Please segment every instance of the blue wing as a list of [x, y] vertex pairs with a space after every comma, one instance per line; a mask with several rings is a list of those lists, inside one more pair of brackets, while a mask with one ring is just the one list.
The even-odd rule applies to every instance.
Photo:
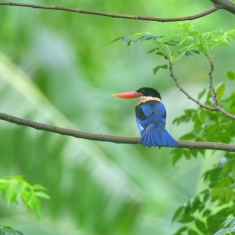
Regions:
[[165, 127], [166, 121], [166, 111], [165, 107], [162, 103], [155, 101], [148, 101], [148, 102], [140, 104], [136, 106], [136, 119], [139, 130], [141, 135], [143, 134], [143, 132], [148, 125], [151, 124], [160, 125], [164, 125]]
[[165, 128], [166, 120], [166, 110], [164, 105], [160, 102], [153, 100], [145, 103], [141, 103], [137, 105], [135, 110], [136, 112], [136, 119], [139, 131], [141, 135], [141, 140], [140, 138], [139, 143], [149, 147], [154, 146], [160, 146], [158, 147], [165, 146], [173, 147], [177, 146], [177, 142], [174, 139], [167, 131]]

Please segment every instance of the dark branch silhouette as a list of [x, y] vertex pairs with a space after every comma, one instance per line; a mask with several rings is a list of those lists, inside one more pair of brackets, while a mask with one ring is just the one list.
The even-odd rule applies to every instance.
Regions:
[[[26, 126], [29, 127], [36, 129], [59, 134], [73, 137], [85, 139], [98, 141], [118, 143], [129, 144], [138, 144], [139, 137], [129, 137], [117, 136], [98, 134], [89, 133], [73, 130], [45, 124], [40, 123], [29, 120], [22, 119], [20, 118], [3, 113], [0, 113], [0, 120], [2, 120], [20, 125]], [[178, 148], [199, 149], [204, 149], [221, 150], [226, 151], [235, 152], [235, 145], [231, 144], [220, 143], [210, 142], [196, 142], [184, 141], [180, 140], [182, 141], [178, 141]]]
[[121, 14], [117, 14], [104, 12], [88, 10], [78, 9], [65, 7], [57, 6], [48, 6], [31, 4], [27, 4], [10, 2], [0, 2], [0, 5], [11, 6], [25, 7], [52, 10], [57, 10], [73, 12], [81, 14], [87, 14], [98, 15], [107, 17], [118, 18], [130, 19], [135, 20], [156, 21], [161, 22], [168, 22], [179, 21], [192, 20], [200, 18], [212, 13], [219, 9], [215, 6], [205, 11], [198, 14], [183, 17], [165, 18], [154, 17], [144, 16], [131, 15]]

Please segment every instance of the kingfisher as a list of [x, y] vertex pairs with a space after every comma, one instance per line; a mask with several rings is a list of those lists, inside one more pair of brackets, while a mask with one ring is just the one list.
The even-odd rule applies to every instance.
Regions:
[[172, 147], [176, 147], [178, 144], [176, 140], [171, 136], [165, 128], [166, 122], [166, 110], [164, 105], [161, 100], [161, 96], [159, 92], [152, 88], [147, 87], [143, 87], [135, 91], [114, 94], [115, 97], [122, 98], [140, 98], [140, 101], [135, 108], [136, 120], [137, 124], [141, 137], [138, 143], [144, 145], [142, 146], [154, 147], [158, 146], [159, 148], [163, 146]]

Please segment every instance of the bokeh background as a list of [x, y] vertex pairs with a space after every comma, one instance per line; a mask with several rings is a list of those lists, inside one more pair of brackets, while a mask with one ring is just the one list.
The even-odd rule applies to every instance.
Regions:
[[[23, 118], [67, 128], [71, 128], [88, 132], [114, 135], [139, 136], [135, 121], [134, 107], [138, 101], [117, 99], [112, 96], [113, 93], [135, 90], [143, 86], [153, 87], [160, 91], [168, 113], [167, 128], [176, 139], [193, 128], [190, 124], [178, 126], [172, 125], [173, 119], [182, 114], [185, 108], [197, 106], [184, 96], [175, 86], [167, 70], [161, 70], [154, 76], [152, 69], [164, 61], [157, 61], [154, 54], [146, 53], [155, 46], [148, 42], [135, 44], [129, 48], [119, 42], [109, 43], [117, 37], [131, 35], [138, 32], [150, 32], [157, 35], [165, 35], [173, 32], [173, 23], [165, 23], [118, 19], [59, 11], [54, 11], [14, 7], [0, 6], [0, 111]], [[145, 148], [141, 146], [96, 142], [48, 133], [0, 121], [0, 176], [24, 175], [26, 180], [33, 184], [39, 183], [47, 187], [51, 200], [42, 200], [41, 221], [37, 221], [34, 215], [20, 204], [7, 207], [5, 202], [0, 201], [0, 224], [12, 226], [27, 235], [59, 235], [63, 234], [78, 235], [147, 235], [164, 235], [171, 234], [178, 228], [177, 224], [171, 224], [172, 215], [177, 208], [205, 187], [200, 177], [204, 170], [211, 167], [213, 163], [221, 157], [220, 151], [211, 158], [211, 151], [197, 159], [182, 160], [172, 167], [171, 149]], [[193, 1], [181, 0], [177, 1], [133, 0], [126, 1], [94, 0], [38, 0], [14, 1], [20, 3], [55, 5], [116, 13], [164, 17], [186, 16], [201, 12], [211, 7], [212, 2], [203, 0]], [[196, 97], [198, 93], [208, 86], [209, 65], [203, 56], [197, 56], [182, 59], [175, 67], [176, 75], [182, 85], [188, 92]], [[192, 22], [200, 31], [234, 28], [235, 16], [222, 10]], [[233, 47], [219, 49], [216, 56], [214, 80], [216, 84], [225, 79], [227, 70], [234, 70], [234, 44]]]

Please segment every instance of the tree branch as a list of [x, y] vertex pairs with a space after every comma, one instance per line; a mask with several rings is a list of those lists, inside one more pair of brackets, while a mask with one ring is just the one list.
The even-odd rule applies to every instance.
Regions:
[[167, 18], [151, 17], [145, 16], [129, 15], [119, 14], [109, 13], [97, 11], [78, 9], [65, 7], [55, 6], [47, 6], [31, 4], [27, 4], [10, 2], [0, 2], [0, 5], [26, 7], [34, 8], [52, 10], [59, 10], [73, 12], [81, 14], [87, 14], [98, 15], [107, 17], [118, 18], [130, 19], [135, 20], [140, 20], [153, 21], [166, 22], [179, 21], [192, 20], [203, 17], [216, 11], [218, 8], [215, 6], [205, 11], [198, 14], [183, 17]]
[[180, 90], [180, 91], [184, 93], [188, 98], [189, 99], [196, 103], [200, 106], [211, 111], [219, 111], [224, 115], [232, 119], [235, 119], [235, 115], [233, 115], [231, 114], [226, 111], [220, 106], [216, 97], [216, 93], [214, 91], [212, 81], [212, 73], [214, 69], [213, 65], [211, 65], [211, 69], [209, 74], [210, 80], [210, 84], [209, 88], [211, 93], [213, 103], [215, 107], [213, 107], [206, 105], [202, 103], [198, 100], [195, 99], [190, 95], [182, 88], [178, 82], [177, 78], [174, 75], [173, 71], [173, 67], [171, 63], [169, 63], [170, 76], [172, 77], [176, 85]]
[[214, 68], [213, 64], [210, 65], [211, 67], [209, 74], [210, 82], [209, 88], [211, 95], [212, 101], [216, 109], [219, 105], [218, 101], [216, 95], [216, 94], [214, 90], [213, 83], [213, 79], [212, 74], [214, 70]]
[[228, 0], [211, 0], [214, 4], [214, 6], [218, 9], [223, 9], [232, 13], [235, 14], [235, 3], [232, 2]]
[[213, 79], [212, 74], [214, 70], [214, 67], [212, 63], [211, 65], [211, 69], [209, 73], [210, 80], [210, 84], [209, 87], [213, 103], [216, 110], [217, 111], [219, 111], [224, 115], [232, 119], [235, 119], [235, 115], [233, 115], [224, 110], [220, 105], [217, 99], [216, 94], [213, 87]]
[[178, 82], [177, 78], [174, 75], [173, 71], [173, 67], [171, 63], [169, 63], [170, 76], [172, 77], [176, 85], [180, 90], [180, 91], [184, 93], [188, 98], [189, 99], [196, 103], [200, 106], [211, 111], [216, 111], [218, 110], [214, 107], [208, 106], [200, 102], [200, 101], [195, 99], [190, 95], [182, 88]]
[[[88, 133], [59, 127], [46, 124], [44, 124], [32, 121], [23, 119], [17, 117], [2, 113], [0, 113], [0, 120], [2, 120], [20, 125], [29, 127], [33, 128], [37, 130], [41, 130], [45, 131], [73, 137], [91, 140], [106, 142], [120, 143], [129, 144], [138, 144], [139, 138], [140, 137], [129, 137], [117, 136], [98, 134]], [[184, 141], [180, 140], [182, 141], [178, 141], [178, 148], [199, 149], [204, 149], [221, 150], [226, 151], [235, 152], [235, 145], [222, 143], [208, 142], [196, 142]]]

